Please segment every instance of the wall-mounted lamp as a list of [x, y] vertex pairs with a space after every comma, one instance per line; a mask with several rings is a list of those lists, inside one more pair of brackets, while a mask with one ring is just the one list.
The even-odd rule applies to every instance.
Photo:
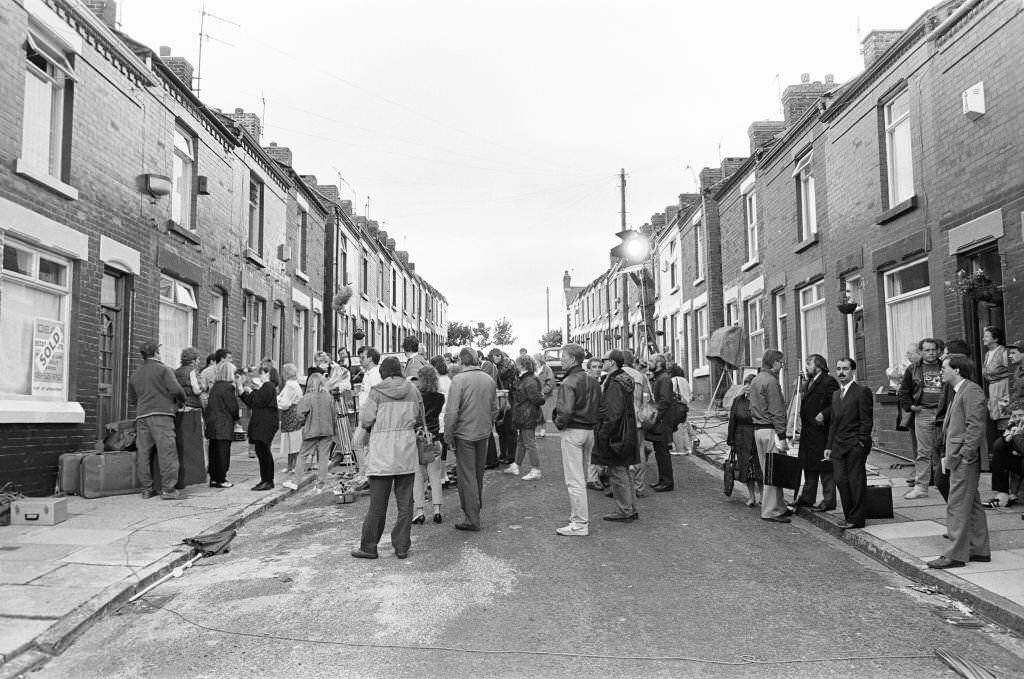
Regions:
[[146, 174], [142, 176], [144, 189], [152, 198], [157, 198], [169, 195], [172, 190], [171, 178], [162, 175], [150, 174]]

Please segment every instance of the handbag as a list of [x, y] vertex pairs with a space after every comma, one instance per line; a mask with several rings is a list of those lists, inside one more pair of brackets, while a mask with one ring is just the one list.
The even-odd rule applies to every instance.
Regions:
[[657, 409], [653, 402], [654, 396], [648, 381], [647, 386], [650, 399], [642, 404], [638, 413], [638, 418], [641, 428], [645, 430], [653, 429], [657, 425], [658, 415]]
[[123, 420], [105, 425], [107, 432], [104, 436], [102, 442], [104, 451], [127, 451], [136, 449], [136, 429], [134, 420]]
[[294, 404], [286, 409], [280, 411], [280, 425], [281, 431], [285, 433], [297, 431], [303, 427], [305, 418], [297, 412], [297, 404]]
[[737, 456], [735, 450], [731, 450], [728, 458], [723, 465], [723, 491], [726, 497], [732, 496], [734, 485], [737, 462]]
[[768, 452], [765, 457], [764, 484], [793, 490], [799, 490], [802, 476], [802, 471], [798, 457], [793, 457], [781, 452]]
[[440, 454], [440, 446], [434, 439], [427, 426], [425, 415], [425, 409], [421, 398], [419, 401], [420, 418], [421, 422], [415, 426], [416, 440], [419, 465], [427, 465], [433, 462]]

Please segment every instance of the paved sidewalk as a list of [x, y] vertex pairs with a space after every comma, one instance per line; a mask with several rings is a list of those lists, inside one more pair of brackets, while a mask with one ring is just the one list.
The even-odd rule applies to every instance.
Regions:
[[[194, 553], [182, 540], [199, 534], [236, 528], [296, 492], [281, 487], [282, 475], [276, 471], [277, 485], [272, 491], [254, 492], [250, 488], [260, 481], [257, 460], [248, 458], [248, 443], [234, 443], [228, 479], [236, 485], [228, 490], [211, 488], [205, 483], [187, 487], [178, 501], [163, 501], [158, 497], [144, 500], [137, 494], [91, 499], [69, 496], [69, 520], [54, 526], [0, 526], [0, 677], [16, 676], [51, 655], [61, 652], [96, 617], [126, 602], [133, 594], [185, 562]], [[310, 473], [300, 483], [300, 488], [315, 479]]]
[[[894, 519], [870, 520], [864, 529], [839, 530], [837, 523], [843, 519], [841, 510], [817, 514], [801, 508], [798, 517], [815, 525], [900, 573], [942, 593], [969, 604], [976, 612], [1020, 634], [1024, 634], [1024, 524], [1021, 506], [986, 511], [992, 550], [992, 563], [970, 563], [964, 567], [942, 571], [927, 568], [926, 562], [939, 556], [948, 542], [941, 536], [946, 532], [946, 505], [937, 489], [931, 486], [927, 499], [906, 500], [902, 497], [910, 488], [905, 481], [912, 471], [911, 465], [901, 469], [891, 468], [906, 461], [875, 450], [868, 458], [868, 485], [892, 485]], [[724, 441], [726, 434], [726, 419], [691, 410], [691, 422], [704, 430], [700, 437], [702, 456], [720, 468], [729, 453]], [[991, 476], [986, 473], [981, 476], [981, 496], [984, 501], [991, 497]], [[737, 483], [731, 500], [739, 502], [746, 500], [745, 484]], [[786, 491], [787, 501], [793, 498], [792, 491]]]

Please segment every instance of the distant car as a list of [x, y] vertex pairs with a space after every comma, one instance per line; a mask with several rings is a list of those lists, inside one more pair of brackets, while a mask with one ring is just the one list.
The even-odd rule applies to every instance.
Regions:
[[551, 347], [543, 349], [543, 355], [546, 363], [553, 371], [556, 381], [561, 381], [564, 374], [561, 361], [561, 347]]

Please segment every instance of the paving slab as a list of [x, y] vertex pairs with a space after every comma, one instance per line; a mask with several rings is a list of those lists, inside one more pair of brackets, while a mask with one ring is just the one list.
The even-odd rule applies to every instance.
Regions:
[[20, 561], [8, 560], [1, 563], [0, 570], [0, 584], [25, 584], [59, 567], [52, 561]]
[[1016, 600], [1024, 596], [1024, 572], [1019, 570], [965, 573], [965, 569], [957, 569], [956, 576], [980, 586], [999, 595]]
[[0, 627], [0, 663], [4, 662], [29, 643], [53, 624], [52, 620], [13, 618], [4, 618]]
[[75, 551], [82, 549], [82, 545], [72, 544], [34, 544], [27, 543], [23, 544], [9, 545], [0, 550], [0, 563], [7, 561], [26, 561], [57, 560]]
[[119, 529], [108, 529], [70, 528], [62, 524], [52, 527], [41, 527], [16, 539], [14, 544], [26, 544], [45, 545], [50, 544], [90, 546], [108, 544], [128, 536], [131, 531]]
[[90, 587], [105, 587], [132, 575], [132, 569], [122, 565], [101, 565], [66, 563], [53, 569], [31, 581], [31, 585], [44, 586], [67, 587], [80, 586], [84, 583], [88, 583]]
[[890, 540], [906, 538], [914, 538], [928, 536], [940, 536], [947, 531], [945, 526], [932, 521], [913, 521], [908, 522], [881, 524], [872, 523], [866, 526], [863, 530], [868, 533], [885, 540]]
[[51, 587], [28, 585], [0, 585], [0, 616], [59, 618], [72, 610], [94, 594], [91, 588], [79, 586]]

